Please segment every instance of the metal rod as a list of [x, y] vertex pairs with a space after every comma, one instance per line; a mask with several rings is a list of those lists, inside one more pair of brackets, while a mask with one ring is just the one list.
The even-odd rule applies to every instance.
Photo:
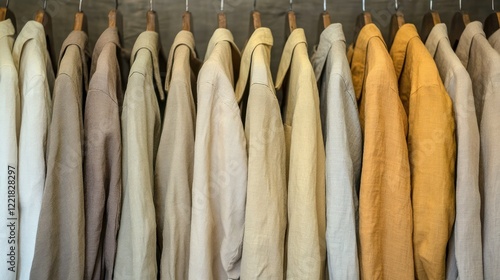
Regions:
[[293, 11], [293, 0], [290, 0], [289, 3], [289, 10], [292, 11]]
[[327, 5], [326, 0], [324, 0], [323, 3], [323, 9], [325, 13], [327, 10]]
[[366, 11], [365, 6], [365, 0], [362, 0], [362, 11], [365, 12]]
[[186, 0], [185, 3], [185, 7], [187, 13], [189, 10], [189, 0]]
[[399, 7], [398, 4], [398, 0], [395, 0], [395, 9], [397, 12]]
[[430, 0], [430, 9], [432, 12], [433, 8], [433, 0]]
[[224, 0], [221, 0], [220, 11], [223, 12], [224, 10]]
[[151, 11], [155, 10], [153, 8], [153, 0], [151, 0], [149, 1], [150, 5], [150, 11]]
[[82, 4], [83, 0], [80, 0], [79, 2], [79, 6], [78, 11], [81, 12], [82, 12]]
[[459, 11], [462, 11], [462, 2], [463, 1], [459, 0]]

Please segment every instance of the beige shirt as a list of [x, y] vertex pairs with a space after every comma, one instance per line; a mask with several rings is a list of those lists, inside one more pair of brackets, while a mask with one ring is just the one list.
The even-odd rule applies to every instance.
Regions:
[[405, 24], [397, 32], [390, 52], [399, 82], [399, 94], [404, 108], [408, 117], [408, 148], [410, 163], [413, 216], [413, 249], [416, 275], [417, 279], [443, 279], [445, 275], [446, 248], [452, 231], [455, 217], [455, 168], [456, 154], [455, 123], [452, 102], [445, 89], [434, 61], [420, 39], [414, 24]]
[[132, 67], [130, 73], [121, 116], [123, 153], [122, 170], [123, 193], [121, 215], [114, 271], [114, 279], [157, 279], [156, 246], [156, 222], [153, 198], [154, 178], [154, 167], [161, 130], [161, 122], [159, 108], [155, 90], [155, 81], [161, 97], [163, 96], [158, 64], [159, 44], [158, 32], [146, 31], [139, 35], [132, 52], [131, 60]]
[[5, 225], [0, 227], [0, 273], [5, 280], [15, 280], [17, 275], [19, 258], [19, 240], [18, 235], [19, 231], [18, 198], [18, 145], [20, 122], [21, 118], [20, 101], [18, 82], [18, 73], [13, 59], [12, 52], [15, 31], [11, 19], [0, 21], [0, 195], [3, 199], [0, 200], [0, 220], [5, 222]]
[[284, 130], [279, 103], [277, 99], [270, 69], [271, 51], [273, 40], [270, 28], [259, 28], [254, 31], [247, 44], [242, 55], [240, 75], [236, 88], [236, 98], [241, 102], [245, 120], [245, 133], [247, 141], [248, 165], [247, 197], [246, 201], [245, 224], [241, 273], [241, 279], [283, 279], [285, 245], [285, 235], [287, 222], [286, 209], [286, 151]]
[[85, 242], [85, 267], [84, 280], [112, 279], [115, 260], [117, 237], [120, 218], [122, 185], [121, 174], [122, 153], [120, 112], [123, 101], [119, 61], [120, 46], [117, 28], [108, 28], [102, 34], [96, 43], [92, 57], [92, 68], [88, 94], [86, 99], [84, 129], [85, 133], [84, 158]]
[[[483, 31], [482, 24], [477, 21], [467, 25], [460, 39], [456, 52], [462, 63], [470, 74], [474, 96], [476, 114], [480, 135], [479, 185], [481, 196], [481, 211], [484, 279], [496, 279], [500, 274], [500, 240], [499, 236], [500, 230], [500, 179], [499, 175], [500, 165], [500, 78], [500, 55], [488, 42]], [[492, 42], [499, 34], [492, 34]]]
[[156, 213], [158, 248], [158, 253], [161, 257], [159, 270], [162, 279], [188, 279], [189, 252], [191, 221], [191, 190], [193, 179], [194, 149], [196, 118], [195, 98], [196, 94], [196, 78], [201, 65], [195, 52], [195, 43], [193, 33], [186, 31], [181, 31], [177, 34], [169, 54], [167, 69], [166, 90], [168, 92], [162, 132], [159, 145], [155, 171], [155, 193], [154, 197]]
[[13, 49], [13, 58], [19, 73], [19, 88], [21, 95], [22, 112], [19, 145], [19, 217], [20, 221], [19, 232], [19, 262], [18, 279], [29, 279], [35, 248], [35, 244], [46, 174], [47, 138], [52, 112], [52, 102], [51, 93], [54, 83], [54, 75], [47, 48], [43, 25], [35, 21], [28, 21], [16, 39]]
[[426, 41], [426, 46], [434, 60], [445, 87], [453, 102], [457, 133], [456, 195], [456, 216], [453, 233], [448, 245], [447, 268], [446, 275], [447, 279], [483, 279], [480, 211], [481, 203], [479, 189], [479, 155], [480, 151], [479, 134], [474, 104], [474, 99], [471, 80], [467, 71], [451, 47], [445, 24], [437, 24], [433, 28]]
[[412, 245], [412, 214], [409, 161], [406, 138], [408, 130], [407, 117], [398, 94], [398, 83], [392, 61], [379, 29], [373, 24], [368, 24], [361, 29], [352, 55], [351, 69], [354, 88], [358, 102], [360, 121], [364, 139], [359, 204], [359, 253], [361, 279], [414, 279], [414, 269]]
[[189, 279], [238, 279], [240, 275], [240, 269], [244, 227], [247, 180], [247, 162], [246, 143], [241, 116], [234, 91], [234, 83], [238, 77], [240, 54], [234, 43], [232, 35], [228, 29], [219, 28], [214, 33], [211, 39], [205, 56], [206, 60], [198, 76], [197, 114], [196, 125], [193, 184], [192, 193], [192, 209], [189, 272]]
[[285, 45], [279, 67], [276, 84], [277, 90], [283, 86], [285, 98], [284, 121], [287, 156], [288, 197], [287, 201], [288, 215], [288, 226], [286, 238], [286, 279], [323, 279], [325, 272], [326, 248], [325, 233], [326, 229], [325, 188], [325, 154], [321, 126], [319, 95], [314, 72], [307, 53], [307, 45], [304, 30], [299, 28], [292, 32]]
[[85, 224], [84, 217], [83, 182], [83, 124], [82, 99], [87, 86], [87, 77], [88, 73], [86, 62], [89, 56], [89, 52], [87, 48], [88, 36], [82, 31], [72, 31], [64, 42], [60, 53], [59, 70], [55, 83], [53, 94], [53, 107], [52, 120], [49, 130], [47, 148], [48, 153], [47, 162], [47, 174], [43, 196], [30, 279], [79, 279], [83, 278], [85, 248], [84, 241]]

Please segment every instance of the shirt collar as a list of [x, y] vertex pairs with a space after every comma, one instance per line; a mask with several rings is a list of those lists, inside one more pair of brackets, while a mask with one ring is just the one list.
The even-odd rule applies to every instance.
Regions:
[[31, 20], [26, 23], [21, 31], [18, 36], [14, 45], [13, 52], [14, 62], [18, 70], [20, 65], [21, 54], [25, 44], [30, 40], [34, 40], [39, 45], [43, 47], [44, 61], [50, 64], [50, 60], [48, 57], [47, 43], [46, 41], [44, 28], [42, 24], [33, 20]]
[[328, 53], [329, 53], [332, 46], [333, 45], [338, 42], [343, 42], [345, 45], [345, 38], [342, 27], [341, 23], [330, 24], [320, 35], [320, 41], [314, 54], [312, 58], [314, 67], [314, 70], [317, 81], [319, 80], [323, 71], [324, 66], [328, 57]]
[[131, 57], [131, 64], [132, 66], [136, 56], [137, 52], [142, 49], [146, 49], [150, 51], [153, 64], [153, 71], [154, 75], [153, 79], [156, 80], [156, 84], [160, 95], [161, 100], [165, 99], [159, 68], [158, 56], [159, 54], [159, 36], [157, 32], [151, 31], [143, 31], [139, 36], [136, 41], [132, 50]]
[[439, 45], [442, 40], [445, 40], [449, 42], [449, 39], [446, 26], [444, 23], [439, 23], [433, 27], [425, 43], [426, 48], [428, 49], [432, 57], [435, 57], [437, 50]]
[[397, 32], [392, 46], [390, 52], [394, 65], [397, 77], [399, 77], [402, 71], [404, 64], [407, 52], [407, 47], [411, 40], [415, 38], [419, 38], [416, 27], [412, 24], [403, 24]]
[[277, 78], [275, 88], [280, 89], [283, 83], [285, 77], [290, 67], [294, 51], [296, 46], [300, 44], [304, 44], [307, 45], [305, 34], [303, 28], [296, 28], [290, 35], [286, 42], [282, 55], [278, 70]]
[[268, 28], [262, 27], [255, 30], [246, 45], [242, 55], [240, 70], [240, 75], [235, 89], [235, 93], [238, 103], [242, 97], [246, 87], [250, 73], [251, 64], [252, 58], [253, 53], [257, 46], [261, 45], [265, 46], [267, 52], [270, 54], [273, 43], [273, 37], [270, 29]]
[[460, 38], [456, 51], [456, 53], [463, 65], [467, 68], [469, 57], [472, 42], [475, 36], [482, 36], [486, 38], [485, 34], [482, 28], [482, 23], [478, 21], [474, 21], [466, 25], [466, 26]]
[[182, 30], [176, 36], [173, 44], [170, 50], [168, 59], [166, 79], [165, 89], [168, 91], [170, 87], [170, 84], [172, 76], [172, 71], [176, 48], [182, 45], [189, 48], [191, 54], [191, 58], [196, 59], [197, 57], [195, 50], [195, 43], [193, 34], [191, 32]]
[[0, 21], [0, 39], [1, 39], [7, 36], [12, 36], [15, 34], [15, 30], [13, 25], [10, 19], [7, 19], [3, 21]]
[[366, 25], [361, 29], [359, 34], [355, 45], [352, 52], [351, 61], [351, 68], [353, 81], [353, 85], [356, 93], [356, 98], [359, 99], [360, 98], [363, 85], [363, 81], [365, 76], [366, 61], [368, 46], [372, 39], [376, 39], [380, 40], [385, 48], [386, 50], [386, 45], [384, 40], [380, 31], [375, 24], [371, 23]]
[[215, 47], [218, 43], [223, 42], [228, 42], [231, 48], [231, 54], [233, 66], [233, 74], [235, 79], [238, 80], [239, 76], [241, 55], [239, 50], [234, 41], [232, 33], [228, 29], [224, 28], [219, 28], [215, 30], [215, 31], [210, 40], [208, 45], [207, 50], [205, 57], [205, 62], [209, 58]]
[[90, 57], [90, 51], [88, 43], [88, 37], [86, 33], [82, 31], [72, 31], [69, 35], [65, 40], [62, 45], [59, 57], [58, 65], [60, 66], [61, 62], [66, 50], [69, 46], [74, 45], [78, 47], [80, 53], [83, 69], [82, 68], [84, 79], [84, 85], [86, 90], [88, 90], [88, 75], [87, 58]]
[[109, 43], [115, 44], [119, 49], [121, 47], [119, 39], [118, 30], [116, 27], [108, 27], [101, 35], [97, 41], [95, 45], [94, 50], [92, 55], [92, 59], [90, 75], [92, 77], [97, 67], [97, 62], [99, 57], [105, 46]]

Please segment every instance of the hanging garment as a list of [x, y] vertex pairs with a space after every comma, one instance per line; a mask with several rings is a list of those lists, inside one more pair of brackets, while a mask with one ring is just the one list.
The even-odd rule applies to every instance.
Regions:
[[362, 146], [363, 142], [356, 97], [353, 86], [349, 64], [347, 59], [345, 39], [341, 24], [330, 24], [321, 34], [319, 44], [311, 60], [314, 68], [316, 77], [320, 90], [320, 104], [323, 136], [326, 154], [326, 215], [327, 219], [326, 236], [328, 270], [330, 279], [359, 279], [358, 248], [357, 244], [358, 198], [361, 170]]
[[186, 31], [180, 31], [175, 38], [169, 54], [167, 69], [166, 88], [168, 95], [155, 170], [155, 193], [154, 197], [156, 214], [158, 247], [161, 258], [160, 263], [160, 279], [188, 279], [189, 252], [191, 221], [191, 189], [193, 181], [194, 147], [196, 119], [195, 97], [196, 93], [196, 78], [202, 62], [198, 60], [195, 50], [195, 43], [193, 33]]
[[20, 221], [19, 234], [19, 268], [18, 279], [29, 279], [35, 248], [35, 243], [46, 177], [47, 136], [51, 119], [52, 105], [51, 94], [54, 84], [54, 75], [51, 61], [48, 53], [43, 25], [35, 21], [28, 21], [16, 39], [13, 50], [14, 61], [19, 72], [19, 88], [21, 95], [22, 112], [19, 145], [19, 217]]
[[30, 279], [82, 279], [84, 270], [85, 228], [83, 189], [83, 116], [82, 107], [83, 97], [88, 86], [87, 60], [89, 56], [87, 33], [80, 31], [72, 31], [62, 45], [59, 61], [59, 70], [54, 86], [53, 97], [52, 120], [49, 127], [47, 147], [47, 172], [37, 233]]
[[247, 162], [246, 143], [241, 116], [234, 92], [234, 83], [238, 78], [240, 58], [240, 53], [233, 41], [233, 37], [230, 31], [220, 27], [214, 33], [209, 43], [206, 55], [206, 60], [199, 73], [197, 87], [197, 110], [192, 197], [192, 209], [189, 270], [189, 279], [238, 279], [240, 275], [240, 268], [244, 228], [247, 173]]
[[161, 121], [156, 92], [158, 90], [162, 99], [164, 95], [160, 78], [158, 61], [159, 49], [159, 34], [151, 31], [145, 31], [139, 35], [132, 51], [131, 62], [132, 67], [130, 73], [121, 116], [123, 152], [122, 172], [123, 190], [120, 226], [118, 234], [115, 269], [113, 277], [117, 279], [157, 279], [156, 249], [156, 229], [155, 212], [153, 199], [154, 177], [154, 168], [161, 130]]
[[353, 84], [358, 102], [361, 125], [364, 139], [362, 168], [359, 201], [359, 213], [360, 263], [361, 279], [414, 279], [414, 270], [412, 246], [412, 216], [409, 159], [406, 138], [408, 131], [407, 117], [398, 94], [398, 88], [396, 75], [391, 58], [388, 53], [385, 43], [379, 30], [374, 24], [367, 24], [360, 32], [353, 53], [351, 68]]
[[15, 280], [17, 275], [19, 259], [19, 224], [18, 205], [19, 201], [18, 196], [18, 145], [20, 122], [20, 100], [18, 84], [18, 75], [12, 54], [12, 49], [14, 42], [15, 29], [10, 19], [0, 21], [0, 171], [0, 214], [0, 218], [5, 224], [0, 227], [0, 273], [5, 280]]
[[326, 254], [326, 248], [325, 233], [326, 229], [325, 188], [325, 154], [322, 135], [318, 91], [313, 69], [308, 56], [306, 39], [304, 30], [299, 28], [292, 32], [285, 45], [277, 76], [276, 88], [280, 89], [283, 84], [283, 91], [285, 96], [284, 123], [287, 154], [288, 198], [287, 202], [288, 218], [288, 226], [286, 238], [286, 279], [324, 279]]
[[488, 39], [488, 40], [490, 44], [496, 51], [500, 53], [500, 32], [494, 32]]
[[273, 39], [270, 28], [258, 28], [253, 33], [247, 43], [242, 55], [240, 74], [236, 88], [236, 98], [240, 104], [245, 120], [245, 133], [247, 141], [248, 169], [247, 194], [245, 216], [245, 223], [241, 269], [241, 279], [283, 279], [285, 244], [285, 235], [287, 222], [286, 211], [286, 157], [284, 129], [278, 100], [275, 91], [270, 68], [271, 50], [273, 43]]
[[453, 102], [456, 125], [457, 140], [456, 189], [456, 217], [453, 232], [448, 247], [447, 267], [446, 276], [448, 280], [465, 279], [483, 279], [481, 233], [479, 179], [479, 133], [475, 111], [471, 80], [466, 70], [452, 48], [448, 36], [445, 24], [436, 24], [430, 33], [425, 45], [434, 59], [441, 78], [447, 91]]
[[480, 149], [479, 182], [481, 197], [481, 211], [483, 254], [483, 269], [484, 279], [496, 279], [500, 273], [500, 241], [499, 237], [500, 227], [500, 206], [500, 177], [498, 176], [500, 168], [500, 118], [500, 113], [498, 109], [500, 105], [500, 79], [500, 54], [493, 49], [486, 38], [481, 23], [476, 21], [468, 24], [465, 29], [458, 44], [456, 52], [462, 63], [466, 68], [471, 77], [475, 103], [476, 114], [480, 135]]
[[84, 280], [112, 279], [115, 260], [118, 233], [120, 218], [122, 182], [121, 178], [122, 150], [120, 124], [120, 112], [123, 99], [119, 61], [120, 47], [117, 28], [108, 28], [101, 35], [96, 43], [92, 57], [91, 76], [88, 93], [86, 100], [84, 126], [85, 136], [84, 180], [85, 224], [85, 267]]
[[455, 127], [452, 102], [443, 85], [434, 61], [420, 39], [414, 24], [405, 24], [397, 32], [390, 52], [399, 82], [399, 94], [404, 108], [408, 117], [408, 150], [410, 162], [413, 215], [413, 249], [416, 275], [417, 279], [441, 279], [445, 278], [446, 250], [453, 226], [455, 217], [455, 186], [454, 182], [456, 154]]

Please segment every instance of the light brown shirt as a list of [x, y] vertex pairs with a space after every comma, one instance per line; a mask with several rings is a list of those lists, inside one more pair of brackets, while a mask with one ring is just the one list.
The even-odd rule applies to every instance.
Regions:
[[122, 151], [120, 126], [120, 111], [123, 98], [120, 79], [120, 68], [118, 64], [120, 51], [120, 46], [116, 28], [108, 28], [102, 34], [96, 43], [92, 57], [92, 66], [90, 83], [86, 101], [84, 126], [85, 130], [84, 186], [85, 216], [85, 269], [84, 280], [112, 279], [116, 250], [116, 243], [119, 224], [121, 204], [121, 165]]
[[284, 122], [287, 157], [288, 197], [287, 201], [288, 219], [288, 226], [286, 238], [286, 279], [323, 279], [325, 272], [326, 248], [325, 234], [326, 230], [325, 187], [325, 154], [322, 135], [319, 102], [319, 95], [315, 75], [307, 51], [307, 45], [304, 30], [299, 28], [293, 31], [285, 44], [277, 76], [276, 89], [283, 87], [285, 98]]
[[367, 24], [360, 32], [353, 52], [351, 68], [354, 89], [357, 97], [361, 124], [364, 140], [359, 209], [360, 266], [362, 279], [414, 279], [414, 273], [412, 245], [412, 216], [409, 161], [406, 139], [408, 126], [407, 117], [398, 94], [398, 84], [392, 61], [380, 32], [374, 24]]

